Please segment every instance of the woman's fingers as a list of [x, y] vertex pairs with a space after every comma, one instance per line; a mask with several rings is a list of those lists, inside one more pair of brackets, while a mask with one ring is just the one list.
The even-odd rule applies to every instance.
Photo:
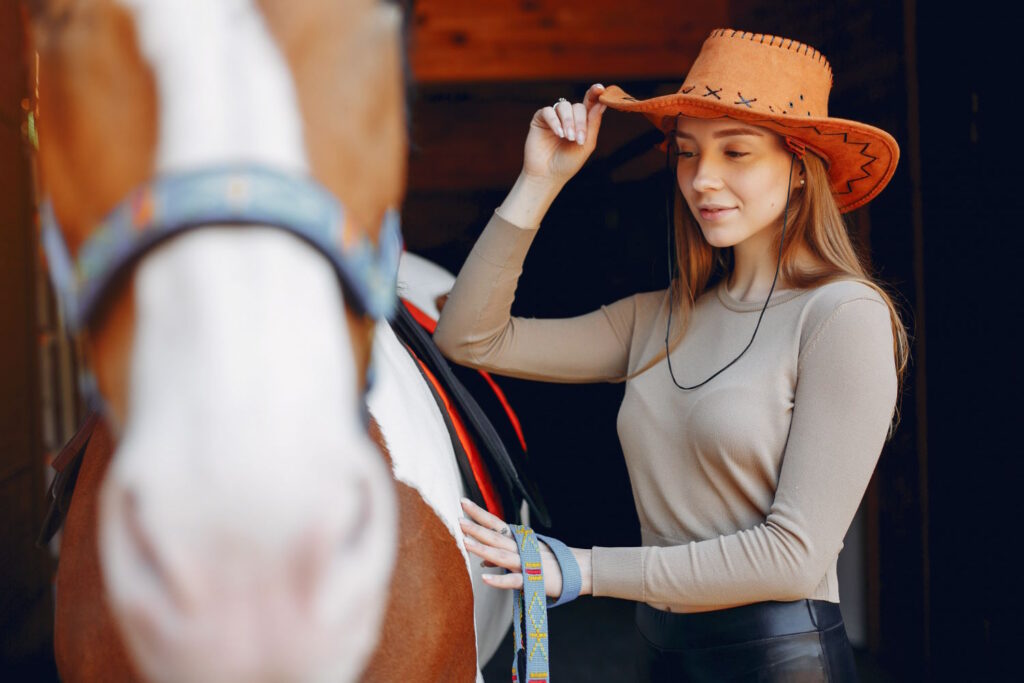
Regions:
[[549, 128], [557, 135], [563, 139], [565, 136], [565, 132], [563, 127], [553, 106], [543, 107], [540, 113], [542, 118]]
[[587, 91], [584, 97], [583, 103], [588, 111], [597, 103], [600, 96], [606, 88], [600, 84], [593, 84]]
[[572, 103], [563, 98], [549, 107], [545, 107], [538, 112], [545, 124], [559, 137], [584, 145], [587, 138], [591, 135], [587, 131], [592, 125], [595, 107], [600, 107], [598, 118], [606, 107], [599, 104], [598, 99], [605, 89], [603, 85], [595, 84], [590, 87], [585, 95], [582, 103]]
[[587, 128], [587, 109], [583, 103], [577, 103], [572, 106], [574, 124], [574, 128], [576, 132], [576, 142], [580, 145], [584, 145]]
[[517, 573], [497, 574], [485, 574], [481, 577], [489, 585], [496, 588], [516, 590], [522, 588], [523, 584], [522, 573]]
[[472, 520], [481, 525], [489, 528], [501, 530], [508, 526], [505, 522], [485, 509], [477, 505], [472, 501], [462, 497], [461, 502], [463, 509]]
[[588, 136], [596, 137], [599, 131], [603, 114], [606, 110], [607, 106], [601, 103], [597, 103], [587, 111], [587, 124]]
[[486, 545], [512, 552], [518, 552], [518, 547], [514, 539], [509, 535], [505, 535], [499, 530], [492, 530], [486, 527], [481, 526], [467, 519], [462, 519], [460, 522], [462, 529], [465, 534]]
[[479, 525], [467, 519], [461, 519], [460, 522], [463, 532], [480, 542], [500, 549], [514, 552], [518, 550], [518, 546], [512, 537], [504, 534], [499, 530], [493, 530]]
[[484, 560], [502, 568], [513, 571], [520, 569], [520, 557], [518, 552], [505, 550], [493, 547], [476, 541], [471, 538], [465, 538], [466, 549]]
[[508, 524], [496, 516], [467, 499], [462, 499], [462, 507], [470, 519], [464, 518], [460, 520], [463, 531], [476, 539], [480, 542], [509, 552], [518, 553], [518, 547], [509, 530]]
[[575, 141], [577, 132], [576, 130], [572, 104], [563, 99], [554, 105], [554, 109], [557, 115], [568, 140]]

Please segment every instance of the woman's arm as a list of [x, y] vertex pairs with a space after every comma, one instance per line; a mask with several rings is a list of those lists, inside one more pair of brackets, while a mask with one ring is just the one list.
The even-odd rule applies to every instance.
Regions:
[[630, 297], [581, 316], [562, 319], [542, 319], [511, 317], [511, 310], [523, 260], [536, 231], [522, 229], [495, 215], [477, 242], [462, 269], [443, 309], [433, 340], [447, 357], [459, 363], [519, 378], [572, 383], [621, 380], [626, 374], [630, 340], [636, 314], [637, 297]]
[[878, 299], [862, 298], [841, 303], [809, 340], [801, 353], [790, 434], [783, 457], [776, 495], [766, 520], [757, 526], [717, 538], [671, 547], [593, 548], [593, 594], [670, 605], [689, 612], [766, 600], [790, 600], [808, 597], [821, 582], [837, 554], [874, 469], [892, 418], [897, 388], [888, 308]]
[[561, 121], [550, 106], [537, 111], [533, 118], [525, 148], [523, 172], [470, 253], [443, 308], [434, 339], [445, 355], [457, 362], [521, 378], [568, 382], [614, 381], [626, 375], [629, 340], [635, 317], [635, 301], [626, 299], [583, 316], [556, 320], [513, 318], [510, 313], [523, 262], [541, 220], [566, 181], [576, 173], [594, 149], [604, 108], [597, 100], [604, 87], [597, 85], [590, 88], [582, 103], [560, 105]]
[[[735, 533], [675, 547], [652, 547], [572, 549], [583, 575], [583, 594], [622, 598], [668, 606], [681, 611], [700, 611], [769, 600], [788, 601], [810, 596], [834, 561], [874, 469], [892, 417], [897, 388], [888, 308], [879, 299], [863, 298], [843, 302], [810, 338], [801, 354], [790, 436], [784, 455], [774, 502], [764, 523]], [[510, 570], [509, 574], [488, 577], [489, 585], [512, 590], [522, 585], [515, 542], [497, 532], [505, 527], [502, 521], [468, 501], [463, 504], [469, 518], [462, 520], [463, 530], [474, 539], [466, 547], [480, 558]], [[547, 594], [557, 598], [561, 589], [559, 568], [550, 552], [542, 548]]]

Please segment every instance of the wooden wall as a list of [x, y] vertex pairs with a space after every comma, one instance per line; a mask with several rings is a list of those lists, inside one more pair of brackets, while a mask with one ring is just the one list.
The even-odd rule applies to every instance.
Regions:
[[680, 75], [711, 29], [726, 25], [728, 3], [703, 0], [685, 3], [659, 2], [628, 2], [605, 0], [415, 0], [412, 21], [415, 39], [411, 53], [414, 74], [420, 83], [491, 82], [631, 78], [656, 79]]
[[0, 97], [0, 635], [0, 668], [6, 680], [43, 680], [53, 675], [50, 651], [52, 647], [52, 608], [51, 587], [52, 563], [47, 550], [34, 547], [44, 510], [44, 464], [39, 415], [39, 360], [36, 324], [38, 259], [34, 240], [32, 190], [23, 102], [29, 95], [23, 48], [22, 26], [17, 3], [0, 2]]

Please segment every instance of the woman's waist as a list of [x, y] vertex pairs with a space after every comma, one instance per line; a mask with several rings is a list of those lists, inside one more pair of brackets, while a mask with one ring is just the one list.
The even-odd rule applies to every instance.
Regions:
[[694, 649], [721, 646], [788, 635], [827, 630], [842, 625], [842, 617], [838, 603], [816, 599], [804, 599], [790, 602], [769, 601], [709, 611], [689, 613], [678, 613], [661, 610], [639, 602], [636, 609], [636, 624], [642, 635], [653, 644], [663, 649]]

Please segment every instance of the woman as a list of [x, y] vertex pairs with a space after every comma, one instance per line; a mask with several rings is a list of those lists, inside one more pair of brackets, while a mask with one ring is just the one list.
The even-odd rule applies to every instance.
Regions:
[[[618, 426], [642, 530], [643, 547], [571, 549], [582, 573], [582, 593], [636, 600], [638, 673], [641, 680], [853, 680], [856, 673], [837, 602], [836, 559], [893, 419], [900, 378], [906, 363], [906, 334], [894, 305], [859, 262], [839, 213], [869, 202], [889, 182], [899, 151], [889, 134], [864, 124], [826, 116], [832, 69], [817, 50], [788, 39], [729, 30], [712, 32], [678, 93], [639, 102], [615, 87], [592, 86], [581, 103], [560, 102], [538, 111], [531, 122], [522, 174], [473, 249], [446, 304], [434, 339], [457, 362], [517, 377], [566, 382], [626, 381]], [[669, 290], [638, 294], [581, 317], [555, 321], [509, 317], [523, 258], [551, 201], [593, 150], [606, 106], [644, 113], [668, 135], [676, 169], [675, 270]], [[512, 573], [488, 578], [491, 585], [512, 590], [522, 585], [517, 547], [502, 521], [466, 502], [468, 550]], [[562, 591], [558, 565], [546, 549], [543, 558], [548, 595]]]

